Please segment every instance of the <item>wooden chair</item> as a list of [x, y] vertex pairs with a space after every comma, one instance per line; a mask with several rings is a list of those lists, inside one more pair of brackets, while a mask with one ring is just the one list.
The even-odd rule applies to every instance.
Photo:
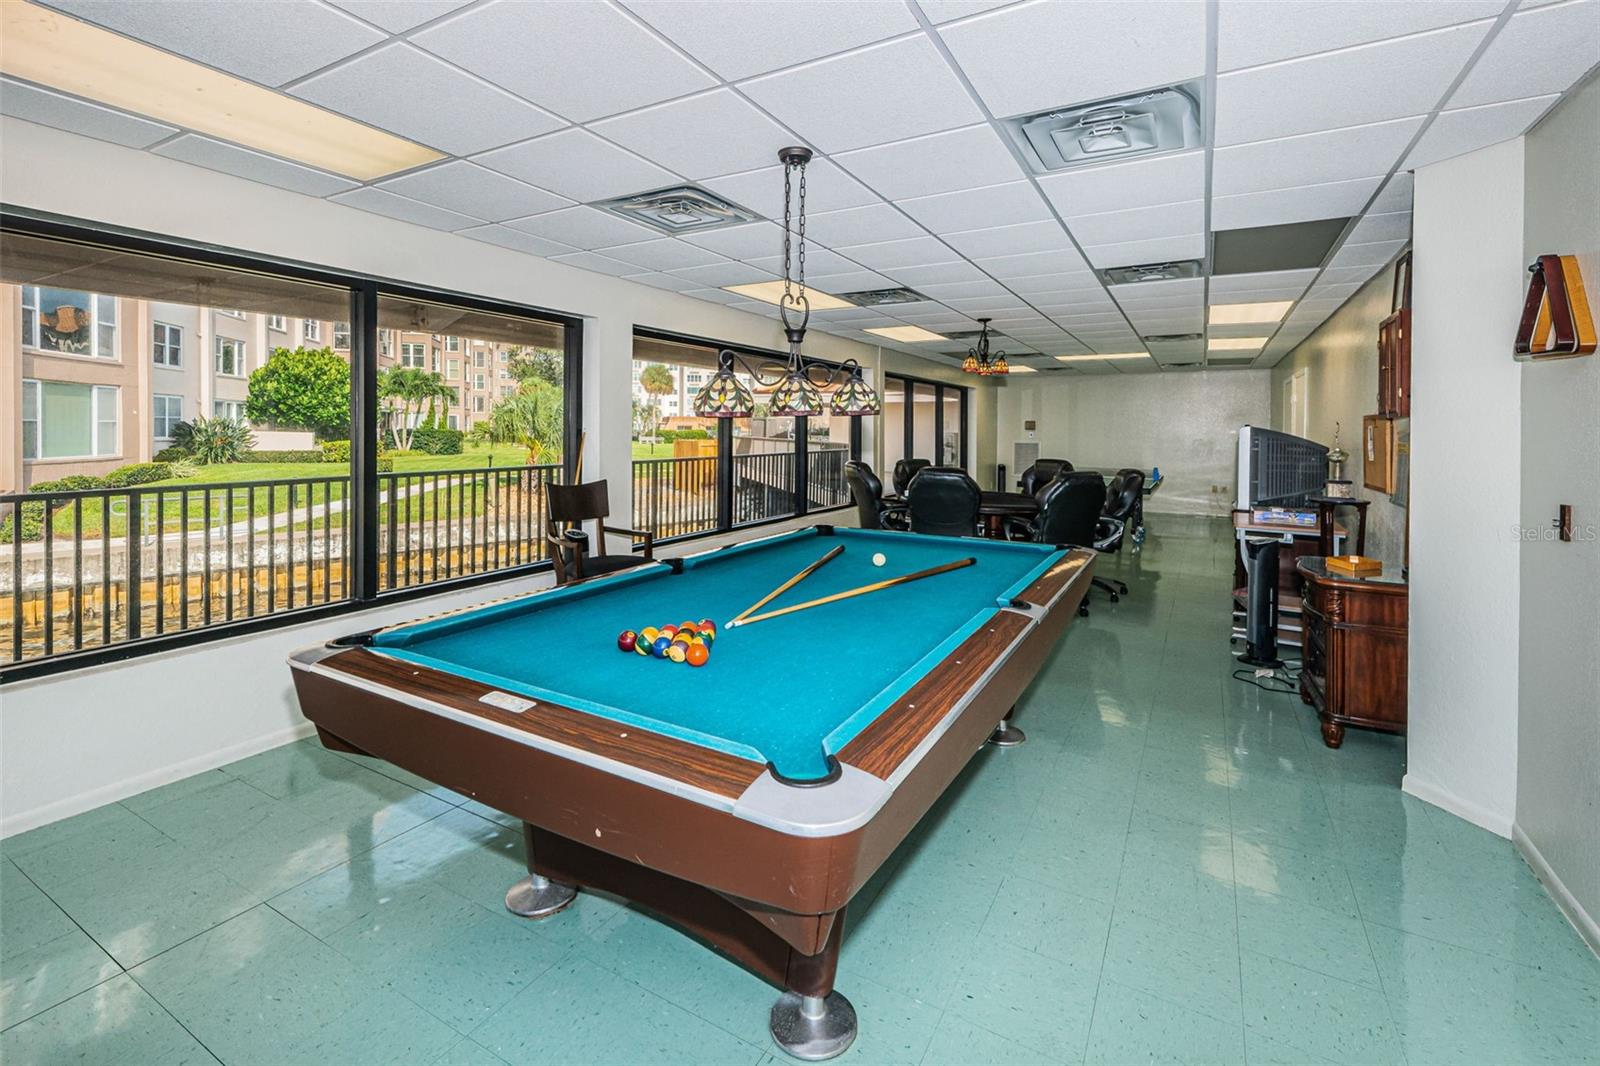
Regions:
[[[558, 585], [625, 569], [653, 560], [653, 536], [651, 532], [607, 525], [605, 521], [609, 516], [608, 486], [605, 480], [573, 485], [546, 483], [547, 523], [546, 539], [550, 547]], [[611, 555], [606, 548], [607, 533], [627, 536], [643, 543], [642, 555]], [[593, 520], [597, 527], [597, 550], [591, 552], [589, 536], [582, 525]]]

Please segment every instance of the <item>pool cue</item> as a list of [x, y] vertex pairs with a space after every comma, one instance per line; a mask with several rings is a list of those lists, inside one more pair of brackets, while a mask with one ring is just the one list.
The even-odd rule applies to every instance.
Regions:
[[752, 616], [738, 619], [729, 623], [729, 628], [736, 627], [772, 618], [885, 589], [891, 587], [973, 565], [977, 561], [973, 556], [938, 566], [833, 594], [813, 600]]
[[580, 432], [580, 439], [575, 459], [574, 476], [574, 484], [581, 484], [581, 476], [584, 446], [586, 442], [586, 432]]
[[737, 624], [784, 592], [788, 590], [838, 556], [845, 548], [841, 543], [833, 548], [735, 617], [730, 625]]

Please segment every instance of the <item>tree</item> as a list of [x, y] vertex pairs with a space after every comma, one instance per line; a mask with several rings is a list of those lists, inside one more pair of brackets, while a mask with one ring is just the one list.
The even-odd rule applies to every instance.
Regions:
[[519, 443], [527, 450], [527, 462], [531, 465], [559, 456], [563, 444], [564, 422], [564, 392], [556, 385], [540, 380], [529, 380], [516, 393], [497, 402], [491, 411], [484, 432], [490, 441]]
[[350, 369], [348, 363], [329, 348], [311, 349], [277, 347], [266, 362], [249, 376], [246, 415], [254, 423], [309, 429], [324, 439], [348, 437], [350, 421]]
[[409, 450], [412, 443], [415, 425], [422, 420], [422, 411], [426, 409], [431, 420], [437, 402], [441, 400], [448, 402], [454, 399], [455, 391], [446, 385], [438, 373], [419, 369], [395, 366], [379, 372], [378, 391], [398, 450]]
[[663, 364], [654, 363], [648, 365], [641, 371], [640, 386], [650, 398], [654, 414], [653, 422], [659, 424], [660, 419], [659, 408], [660, 397], [673, 392], [676, 388], [675, 378], [671, 370]]
[[563, 384], [565, 354], [558, 350], [545, 348], [527, 348], [515, 346], [508, 349], [508, 374], [520, 384], [530, 381], [539, 381], [559, 387]]

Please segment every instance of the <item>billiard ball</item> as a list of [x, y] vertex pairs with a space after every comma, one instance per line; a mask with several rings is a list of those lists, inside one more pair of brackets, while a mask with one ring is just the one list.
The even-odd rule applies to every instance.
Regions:
[[631, 630], [626, 630], [621, 633], [617, 639], [617, 645], [620, 650], [624, 652], [630, 652], [634, 651], [638, 640], [638, 634]]
[[652, 643], [641, 636], [637, 638], [633, 651], [640, 656], [649, 657], [652, 653]]
[[676, 635], [679, 627], [669, 624], [660, 628], [659, 635], [670, 638]]
[[887, 561], [886, 557], [882, 552], [876, 553], [872, 557], [872, 562], [874, 566], [881, 567], [885, 565]]
[[686, 661], [693, 667], [703, 666], [709, 659], [709, 652], [705, 644], [691, 644], [686, 651]]
[[685, 621], [679, 624], [678, 630], [680, 634], [686, 632], [692, 635], [698, 632], [698, 628], [697, 624], [691, 621]]
[[639, 631], [640, 640], [647, 645], [652, 644], [659, 634], [659, 631], [653, 627], [648, 626]]
[[651, 650], [653, 655], [658, 658], [665, 658], [667, 650], [672, 644], [672, 640], [670, 636], [662, 635], [656, 638], [652, 645]]
[[687, 655], [685, 643], [674, 642], [667, 648], [666, 655], [671, 661], [680, 663], [685, 661]]

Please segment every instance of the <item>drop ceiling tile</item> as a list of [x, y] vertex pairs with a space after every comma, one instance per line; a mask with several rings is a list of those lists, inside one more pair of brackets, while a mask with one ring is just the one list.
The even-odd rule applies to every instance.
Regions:
[[1206, 240], [1204, 234], [1086, 247], [1084, 251], [1092, 265], [1101, 268], [1203, 258], [1206, 253]]
[[327, 0], [331, 3], [392, 33], [399, 34], [465, 6], [470, 0]]
[[845, 18], [834, 0], [787, 0], [783, 3], [728, 3], [723, 0], [623, 0], [629, 9], [724, 78], [732, 81], [830, 55], [917, 30], [918, 24], [902, 3], [866, 3], [853, 5]]
[[[783, 212], [783, 167], [776, 163], [769, 167], [707, 180], [702, 183], [708, 189], [746, 208], [770, 219], [781, 219]], [[880, 198], [826, 159], [814, 159], [807, 167], [808, 193], [807, 214], [828, 212], [882, 202]], [[777, 148], [772, 148], [772, 157], [776, 159]]]
[[592, 207], [575, 206], [508, 222], [511, 228], [587, 250], [649, 240], [661, 236], [657, 231]]
[[931, 284], [919, 286], [917, 290], [928, 296], [945, 302], [966, 299], [995, 299], [1009, 296], [1009, 290], [996, 281], [986, 280]]
[[1057, 222], [1050, 220], [998, 227], [944, 235], [945, 242], [969, 258], [980, 259], [1034, 252], [1053, 252], [1065, 250], [1077, 257], [1066, 234]]
[[950, 307], [965, 314], [994, 317], [1008, 314], [1031, 313], [1034, 309], [1014, 298], [1008, 299], [990, 296], [983, 297], [949, 298], [943, 301]]
[[1085, 262], [1076, 250], [1064, 245], [1059, 249], [983, 258], [977, 261], [980, 267], [995, 278], [1004, 281], [1080, 271], [1086, 268]]
[[934, 233], [941, 234], [1051, 219], [1050, 212], [1030, 182], [1020, 180], [1004, 184], [899, 201], [900, 207]]
[[1411, 237], [1411, 212], [1394, 212], [1392, 213], [1368, 214], [1359, 221], [1348, 236], [1347, 242], [1354, 244], [1393, 240], [1406, 240]]
[[[898, 267], [886, 268], [881, 271], [898, 283], [916, 288], [921, 292], [925, 285], [949, 284], [989, 280], [984, 273], [971, 263], [963, 260], [956, 259], [945, 263], [914, 264]], [[957, 253], [949, 252], [953, 258]]]
[[1374, 265], [1330, 267], [1322, 271], [1321, 279], [1330, 283], [1364, 282], [1372, 277], [1381, 268], [1381, 264]]
[[145, 0], [136, 4], [119, 0], [48, 0], [49, 6], [167, 50], [266, 85], [281, 86], [383, 40], [385, 34], [343, 12], [311, 0], [278, 0], [272, 3], [193, 3], [186, 0]]
[[767, 256], [782, 247], [782, 228], [768, 221], [758, 221], [724, 228], [716, 228], [682, 234], [681, 239], [731, 258], [745, 260]]
[[1076, 269], [1031, 276], [1021, 276], [1005, 281], [1008, 287], [1019, 294], [1087, 291], [1098, 294], [1106, 299], [1099, 278], [1083, 264], [1079, 263]]
[[1300, 305], [1308, 314], [1319, 316], [1324, 319], [1343, 305], [1346, 299], [1337, 297], [1314, 300], [1307, 299]]
[[1292, 289], [1301, 294], [1317, 275], [1317, 269], [1260, 272], [1224, 275], [1214, 275], [1210, 280], [1209, 290], [1213, 298], [1220, 294], [1267, 289]]
[[1205, 202], [1198, 199], [1169, 204], [1066, 218], [1067, 225], [1076, 239], [1083, 244], [1103, 244], [1166, 237], [1205, 231]]
[[598, 273], [619, 276], [638, 272], [638, 267], [592, 251], [581, 251], [552, 257], [551, 261]]
[[1083, 305], [1072, 302], [1039, 304], [1037, 307], [1063, 328], [1074, 331], [1080, 328], [1088, 330], [1123, 327], [1126, 321], [1124, 315], [1094, 310], [1086, 313], [1081, 310]]
[[1275, 225], [1352, 216], [1359, 213], [1383, 180], [1380, 175], [1366, 178], [1227, 196], [1218, 196], [1213, 199], [1212, 228], [1217, 231]]
[[565, 125], [564, 121], [484, 81], [452, 68], [436, 57], [399, 40], [315, 75], [291, 89], [292, 94], [328, 109], [455, 155], [466, 155], [553, 131]]
[[743, 298], [736, 294], [728, 292], [720, 288], [684, 289], [683, 294], [690, 297], [708, 302], [726, 305], [741, 302]]
[[488, 225], [458, 231], [460, 235], [514, 250], [547, 258], [580, 250], [570, 245], [525, 233], [500, 225]]
[[986, 123], [838, 154], [834, 160], [883, 196], [900, 200], [1011, 182], [1021, 177], [1023, 172], [998, 134]]
[[[1039, 1], [1020, 4], [941, 28], [938, 32], [984, 102], [996, 116], [1013, 116], [1184, 81], [1202, 76], [1206, 67], [1206, 5], [1198, 0], [1169, 0], [1163, 3], [1133, 3], [1087, 0], [1065, 3]], [[1067, 60], [1062, 50], [1066, 42], [1076, 42]]]
[[658, 272], [689, 267], [727, 263], [725, 257], [702, 248], [670, 237], [664, 237], [653, 240], [603, 248], [602, 253], [613, 258]]
[[766, 281], [777, 280], [777, 276], [743, 263], [728, 263], [728, 264], [683, 268], [670, 271], [674, 275], [709, 286], [716, 287], [754, 283]]
[[1458, 108], [1563, 92], [1600, 61], [1600, 0], [1574, 0], [1516, 13], [1500, 31], [1449, 100], [1447, 107]]
[[463, 160], [453, 160], [380, 183], [377, 187], [416, 200], [494, 222], [543, 213], [572, 205], [572, 201]]
[[1496, 18], [1504, 6], [1503, 0], [1309, 0], [1299, 0], [1291, 4], [1263, 3], [1258, 0], [1220, 0], [1218, 23], [1218, 70], [1227, 71], [1428, 31], [1471, 20]]
[[330, 199], [360, 209], [436, 229], [451, 231], [480, 226], [485, 220], [471, 217], [371, 187], [363, 187], [335, 195]]
[[1109, 286], [1108, 292], [1120, 302], [1180, 299], [1200, 299], [1205, 291], [1205, 280], [1201, 278], [1175, 278], [1171, 279], [1138, 282]]
[[919, 0], [918, 5], [933, 23], [938, 24], [984, 12], [1015, 2], [1015, 0]]
[[626, 275], [624, 279], [658, 288], [676, 292], [684, 292], [698, 287], [699, 283], [686, 280], [667, 273], [652, 272], [644, 274]]
[[1173, 154], [1119, 164], [1083, 168], [1038, 177], [1040, 186], [1062, 216], [1068, 218], [1201, 199], [1205, 193], [1205, 153], [1200, 151]]
[[855, 270], [848, 273], [808, 275], [808, 282], [822, 291], [835, 294], [876, 290], [896, 287], [896, 283], [889, 278], [871, 271]]
[[1216, 80], [1216, 146], [1245, 143], [1424, 114], [1434, 109], [1492, 25], [1492, 21], [1477, 22], [1223, 75]]
[[1315, 303], [1320, 300], [1332, 298], [1342, 300], [1347, 299], [1362, 287], [1360, 282], [1339, 283], [1330, 283], [1320, 282], [1307, 293], [1305, 300], [1309, 303]]
[[475, 156], [474, 161], [492, 169], [581, 202], [587, 202], [666, 187], [681, 183], [675, 175], [617, 146], [610, 144], [584, 129], [572, 128]]
[[777, 146], [792, 144], [796, 137], [732, 91], [726, 88], [670, 102], [590, 124], [589, 129], [667, 168], [696, 180], [752, 170], [772, 163]]
[[[1559, 99], [1559, 95], [1547, 95], [1529, 99], [1444, 111], [1438, 114], [1401, 166], [1409, 171], [1519, 136]], [[1600, 9], [1596, 9], [1596, 17], [1600, 19]]]
[[1334, 267], [1377, 265], [1384, 265], [1408, 243], [1404, 239], [1360, 244], [1345, 244], [1335, 255], [1328, 265]]
[[1415, 117], [1386, 122], [1216, 149], [1213, 158], [1213, 196], [1224, 196], [1383, 175], [1391, 170], [1425, 119]]
[[1397, 211], [1408, 211], [1412, 209], [1414, 179], [1410, 173], [1400, 172], [1391, 177], [1368, 208], [1372, 212], [1385, 213]]
[[[815, 275], [836, 275], [860, 270], [860, 264], [830, 250], [813, 246], [808, 243], [806, 254], [806, 268], [808, 277]], [[780, 245], [777, 250], [778, 254], [750, 259], [749, 264], [781, 276], [783, 264]]]
[[[195, 134], [185, 134], [152, 150], [157, 154], [312, 196], [324, 196], [358, 187], [357, 183], [344, 178], [238, 146]], [[9, 95], [11, 87], [7, 85], [4, 92]]]
[[147, 147], [179, 132], [176, 128], [104, 107], [9, 78], [0, 78], [0, 113], [24, 120], [135, 148]]
[[957, 254], [933, 237], [924, 236], [908, 239], [840, 247], [838, 251], [852, 260], [874, 270], [891, 273], [894, 268], [926, 265], [952, 261], [958, 258]]
[[797, 67], [743, 83], [740, 88], [761, 106], [824, 152], [834, 153], [971, 124], [984, 117], [928, 38], [917, 35]]
[[[540, 106], [574, 121], [586, 121], [712, 87], [713, 80], [688, 60], [612, 5], [584, 0], [542, 0], [538, 3], [499, 0], [468, 9], [412, 36], [412, 42]], [[496, 47], [495, 43], [524, 42], [524, 47]]]
[[878, 203], [836, 211], [808, 214], [807, 237], [822, 245], [832, 247], [853, 244], [877, 243], [926, 235], [923, 228], [888, 204]]

